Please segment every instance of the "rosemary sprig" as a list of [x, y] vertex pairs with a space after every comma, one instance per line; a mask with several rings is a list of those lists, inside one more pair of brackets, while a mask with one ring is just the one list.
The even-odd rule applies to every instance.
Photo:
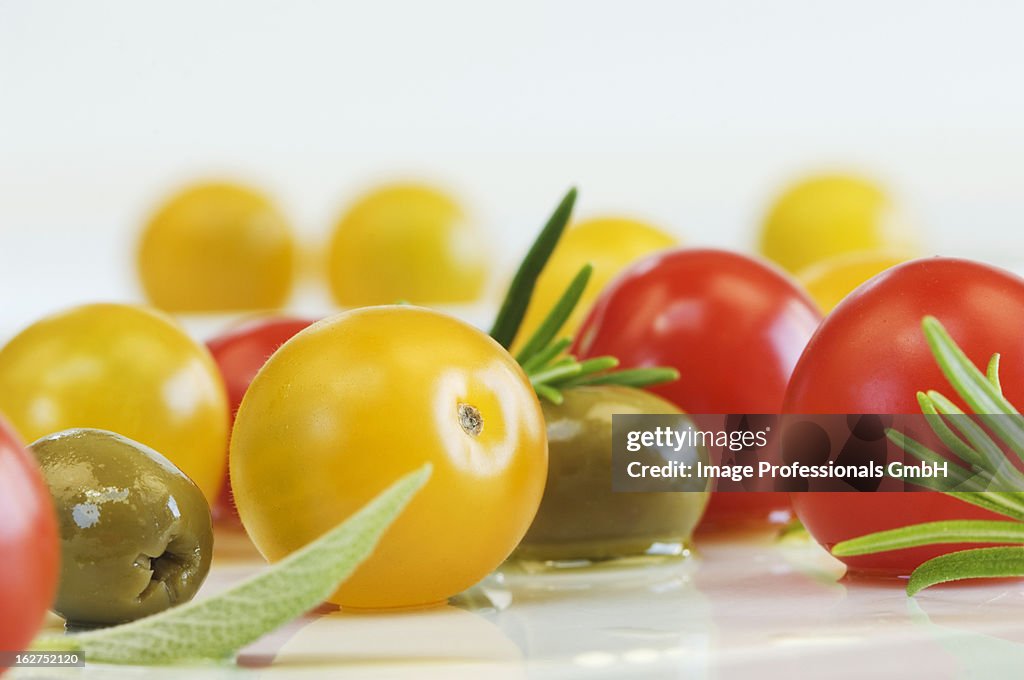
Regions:
[[[573, 355], [564, 353], [573, 340], [557, 336], [578, 304], [592, 273], [592, 265], [583, 266], [518, 353], [516, 359], [527, 375], [538, 396], [555, 404], [562, 404], [562, 390], [587, 385], [612, 385], [643, 387], [678, 379], [679, 373], [674, 368], [652, 367], [617, 370], [618, 360], [607, 355], [580, 361]], [[570, 189], [536, 239], [514, 277], [490, 335], [507, 349], [517, 335], [538, 278], [554, 250], [570, 218], [576, 197], [576, 189]]]
[[[931, 428], [951, 453], [963, 463], [963, 467], [955, 466], [947, 484], [916, 479], [916, 483], [1009, 518], [1012, 521], [960, 520], [930, 522], [871, 534], [838, 543], [831, 551], [835, 556], [853, 556], [936, 544], [995, 543], [1024, 544], [1024, 476], [988, 432], [940, 392], [918, 392], [918, 402]], [[1005, 446], [1024, 461], [1024, 418], [1003, 395], [998, 374], [1000, 357], [994, 353], [984, 374], [972, 363], [935, 318], [928, 316], [921, 321], [925, 336], [938, 365], [953, 389]], [[1006, 546], [968, 549], [939, 556], [923, 563], [913, 572], [907, 586], [908, 596], [939, 583], [972, 578], [995, 578], [1024, 575], [1024, 547]], [[887, 437], [913, 456], [923, 461], [947, 460], [924, 445], [890, 428]]]
[[506, 349], [510, 347], [518, 332], [524, 317], [538, 277], [546, 264], [566, 227], [571, 216], [577, 195], [576, 188], [571, 188], [563, 198], [531, 247], [516, 273], [490, 332], [491, 336]]

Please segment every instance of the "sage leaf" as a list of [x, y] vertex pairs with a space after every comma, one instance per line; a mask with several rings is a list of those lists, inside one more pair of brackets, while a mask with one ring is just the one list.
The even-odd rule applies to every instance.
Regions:
[[232, 658], [240, 649], [322, 603], [373, 551], [382, 535], [427, 481], [431, 473], [430, 463], [397, 481], [344, 522], [314, 541], [258, 574], [221, 593], [203, 600], [194, 601], [136, 621], [104, 629], [75, 634], [44, 636], [34, 642], [33, 649], [81, 652], [88, 662], [145, 665], [179, 663], [185, 661], [220, 661]]

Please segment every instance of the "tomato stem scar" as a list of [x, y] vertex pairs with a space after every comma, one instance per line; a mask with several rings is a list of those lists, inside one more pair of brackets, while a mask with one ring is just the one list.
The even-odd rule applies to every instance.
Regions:
[[465, 432], [473, 437], [477, 436], [482, 432], [483, 426], [483, 419], [479, 410], [475, 407], [469, 404], [459, 402], [457, 411], [460, 425]]

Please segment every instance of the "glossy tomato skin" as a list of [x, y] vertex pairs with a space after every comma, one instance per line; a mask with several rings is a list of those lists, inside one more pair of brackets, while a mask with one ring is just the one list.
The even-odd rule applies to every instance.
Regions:
[[34, 460], [7, 423], [0, 416], [0, 557], [0, 650], [17, 651], [25, 649], [41, 627], [46, 611], [52, 604], [56, 589], [59, 564], [59, 546], [54, 506], [50, 494]]
[[[915, 260], [889, 269], [860, 287], [835, 308], [810, 341], [793, 374], [784, 405], [785, 413], [920, 413], [916, 392], [935, 388], [964, 407], [940, 371], [926, 343], [920, 323], [925, 315], [935, 315], [974, 364], [984, 368], [992, 352], [1002, 353], [1001, 381], [1006, 397], [1019, 407], [1024, 401], [1024, 339], [1019, 322], [1024, 316], [1024, 280], [1004, 270], [969, 260], [936, 257]], [[925, 521], [996, 517], [990, 513], [937, 493], [818, 493], [794, 494], [794, 510], [817, 541], [827, 548], [848, 538]], [[866, 556], [842, 558], [852, 572], [895, 576], [908, 575], [922, 561], [969, 546], [946, 546], [925, 547]]]
[[279, 560], [338, 524], [399, 477], [431, 461], [433, 475], [386, 534], [372, 556], [358, 568], [330, 600], [345, 607], [378, 609], [419, 607], [439, 603], [476, 583], [504, 560], [524, 536], [539, 506], [547, 474], [547, 436], [541, 407], [522, 369], [503, 348], [481, 331], [447, 315], [410, 305], [359, 308], [318, 322], [283, 345], [261, 369], [243, 399], [232, 432], [230, 462], [233, 487], [240, 516], [255, 545], [271, 561]]
[[[270, 356], [285, 342], [297, 333], [312, 324], [312, 320], [284, 317], [275, 317], [251, 321], [208, 341], [207, 345], [225, 383], [232, 420], [251, 381]], [[225, 479], [212, 510], [215, 521], [237, 521], [238, 516], [230, 486], [229, 472], [225, 469]]]
[[[682, 374], [678, 381], [649, 388], [688, 413], [779, 413], [792, 369], [821, 318], [813, 302], [782, 272], [762, 262], [740, 254], [721, 250], [682, 248], [654, 255], [629, 268], [605, 290], [584, 322], [574, 350], [581, 357], [610, 355], [618, 357], [623, 367], [673, 366]], [[788, 517], [788, 499], [784, 493], [713, 493], [700, 528], [707, 531], [752, 528], [785, 521]]]
[[169, 316], [140, 306], [102, 303], [79, 306], [50, 316], [27, 327], [0, 350], [0, 408], [23, 438], [31, 441], [64, 429], [83, 427], [111, 430], [163, 453], [201, 488], [209, 501], [216, 498], [225, 472], [229, 409], [222, 380], [206, 348], [189, 337]]

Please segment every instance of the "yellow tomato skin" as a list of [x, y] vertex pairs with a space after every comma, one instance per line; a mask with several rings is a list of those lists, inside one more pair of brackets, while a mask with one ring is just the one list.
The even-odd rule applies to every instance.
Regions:
[[[343, 585], [330, 601], [349, 608], [410, 608], [438, 603], [473, 585], [504, 561], [525, 533], [538, 509], [547, 475], [547, 441], [542, 411], [525, 375], [506, 351], [481, 331], [441, 313], [408, 305], [359, 308], [324, 320], [297, 334], [274, 354], [254, 379], [240, 406], [231, 439], [230, 474], [239, 515], [256, 546], [270, 562], [279, 560], [338, 524], [400, 476], [430, 461], [434, 470], [429, 482], [387, 532], [371, 557]], [[476, 408], [483, 426], [476, 434], [460, 425], [460, 404]]]
[[909, 260], [913, 256], [887, 252], [872, 252], [868, 251], [843, 254], [814, 264], [798, 274], [797, 278], [824, 314], [831, 312], [846, 296], [863, 283], [886, 270]]
[[290, 226], [267, 197], [247, 187], [228, 183], [206, 183], [192, 186], [174, 196], [156, 212], [144, 229], [138, 253], [139, 275], [148, 298], [156, 307], [173, 312], [194, 312], [273, 309], [283, 306], [291, 294], [295, 272], [296, 242]]
[[519, 333], [513, 346], [516, 350], [525, 343], [541, 323], [581, 268], [589, 262], [593, 268], [591, 277], [577, 306], [561, 330], [560, 335], [570, 336], [574, 335], [597, 297], [606, 285], [625, 268], [637, 260], [656, 251], [676, 246], [678, 242], [676, 238], [649, 224], [634, 219], [618, 217], [600, 217], [579, 222], [567, 229], [537, 281], [535, 290]]
[[337, 222], [329, 250], [329, 281], [334, 297], [339, 304], [350, 307], [393, 304], [402, 301], [420, 304], [469, 302], [478, 299], [484, 287], [487, 259], [480, 231], [453, 198], [436, 188], [418, 184], [394, 184], [381, 187], [363, 196]]
[[0, 408], [27, 442], [67, 428], [86, 427], [113, 431], [156, 449], [192, 478], [210, 502], [216, 498], [225, 472], [229, 414], [226, 393], [218, 371], [205, 347], [189, 338], [173, 321], [160, 313], [136, 306], [115, 304], [93, 304], [75, 308], [38, 321], [17, 335], [0, 352]]
[[823, 175], [812, 177], [793, 185], [780, 196], [771, 208], [761, 229], [759, 251], [791, 272], [796, 273], [816, 262], [844, 253], [871, 250], [890, 250], [915, 252], [917, 239], [911, 229], [903, 222], [890, 197], [883, 189], [870, 180], [850, 175]]

